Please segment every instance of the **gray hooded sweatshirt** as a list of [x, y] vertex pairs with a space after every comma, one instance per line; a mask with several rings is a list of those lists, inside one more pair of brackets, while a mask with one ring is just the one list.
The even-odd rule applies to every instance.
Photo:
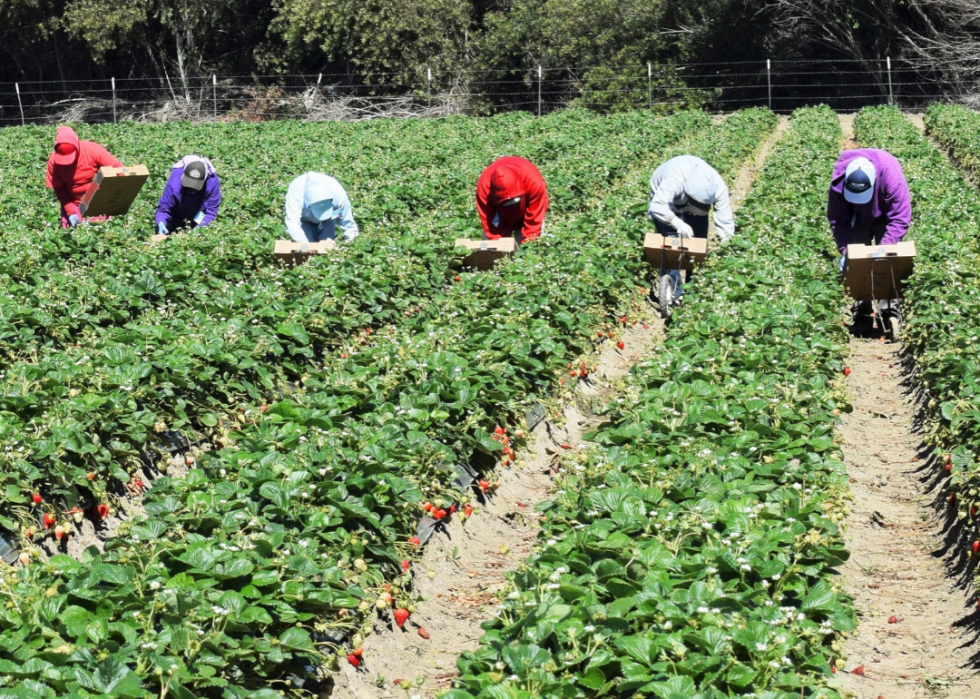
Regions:
[[734, 218], [730, 205], [728, 188], [717, 171], [701, 159], [690, 155], [681, 155], [665, 162], [653, 173], [650, 184], [650, 196], [648, 214], [652, 220], [658, 220], [672, 226], [682, 213], [703, 214], [691, 208], [690, 201], [713, 205], [715, 227], [722, 241], [727, 241], [735, 234]]

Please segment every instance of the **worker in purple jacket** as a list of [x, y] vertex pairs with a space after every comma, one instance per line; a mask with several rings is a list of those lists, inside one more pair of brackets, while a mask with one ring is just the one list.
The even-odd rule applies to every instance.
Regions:
[[188, 155], [173, 165], [171, 173], [157, 207], [155, 219], [158, 233], [167, 235], [179, 228], [201, 226], [206, 226], [216, 218], [221, 201], [220, 181], [210, 160], [197, 155]]
[[877, 149], [856, 149], [843, 152], [835, 165], [829, 190], [827, 213], [837, 247], [841, 254], [840, 267], [842, 271], [848, 244], [893, 244], [902, 241], [911, 223], [911, 209], [909, 189], [901, 166], [897, 159], [886, 151]]

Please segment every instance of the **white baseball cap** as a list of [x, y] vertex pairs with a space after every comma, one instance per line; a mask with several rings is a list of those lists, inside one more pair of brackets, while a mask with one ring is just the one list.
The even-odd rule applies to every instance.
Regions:
[[874, 166], [867, 158], [859, 157], [850, 162], [846, 168], [843, 193], [846, 201], [855, 204], [866, 204], [873, 198], [876, 177]]

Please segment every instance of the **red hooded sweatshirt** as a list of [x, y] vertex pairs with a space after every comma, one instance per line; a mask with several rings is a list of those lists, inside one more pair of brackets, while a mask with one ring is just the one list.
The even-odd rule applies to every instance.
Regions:
[[[477, 188], [476, 202], [486, 237], [493, 240], [511, 236], [520, 229], [524, 242], [539, 237], [549, 203], [545, 182], [537, 168], [530, 162], [517, 156], [506, 156], [492, 163], [480, 176]], [[499, 203], [518, 196], [522, 198], [519, 204], [502, 208]]]
[[123, 165], [102, 146], [90, 141], [80, 141], [74, 131], [68, 127], [58, 127], [54, 143], [55, 149], [49, 158], [47, 165], [46, 186], [53, 189], [61, 205], [61, 215], [64, 220], [71, 214], [79, 214], [78, 204], [98, 170], [102, 166], [122, 167]]

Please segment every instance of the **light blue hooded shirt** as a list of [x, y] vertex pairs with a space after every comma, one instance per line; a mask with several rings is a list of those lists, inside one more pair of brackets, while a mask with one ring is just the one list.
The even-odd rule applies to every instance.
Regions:
[[344, 189], [336, 179], [318, 172], [308, 172], [294, 179], [289, 186], [285, 200], [285, 223], [287, 232], [292, 240], [301, 243], [335, 239], [338, 224], [347, 241], [353, 240], [360, 232], [353, 217], [350, 201]]
[[690, 199], [713, 206], [715, 228], [722, 241], [726, 241], [734, 235], [735, 229], [734, 217], [730, 205], [729, 190], [718, 172], [702, 159], [689, 155], [681, 155], [669, 160], [656, 169], [651, 178], [648, 214], [650, 218], [672, 226], [682, 213], [708, 214], [692, 209]]

